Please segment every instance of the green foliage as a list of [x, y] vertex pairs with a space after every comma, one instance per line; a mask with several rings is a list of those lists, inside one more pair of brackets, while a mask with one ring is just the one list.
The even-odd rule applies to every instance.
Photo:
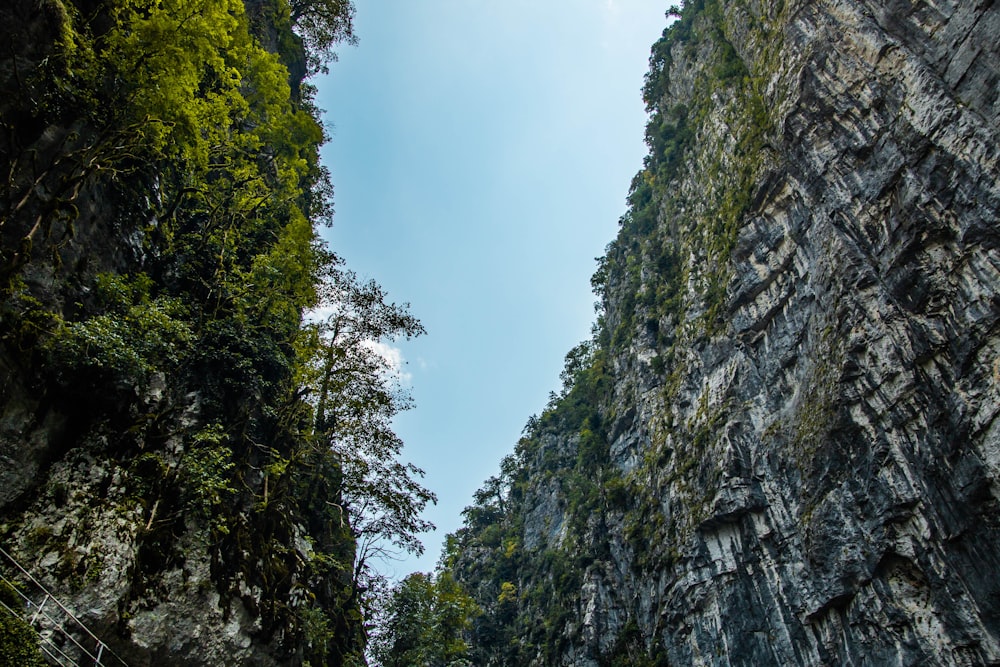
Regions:
[[667, 84], [670, 67], [673, 62], [673, 49], [682, 47], [692, 39], [695, 19], [704, 10], [705, 0], [684, 0], [680, 9], [675, 5], [669, 8], [668, 15], [677, 19], [665, 29], [661, 38], [652, 46], [650, 58], [650, 69], [646, 76], [643, 91], [643, 97], [647, 106], [647, 111], [653, 111], [660, 103], [668, 88]]
[[[134, 118], [156, 120], [135, 128], [138, 140], [156, 152], [179, 155], [186, 163], [206, 168], [213, 146], [230, 142], [228, 135], [233, 120], [250, 112], [250, 103], [242, 94], [241, 81], [246, 71], [262, 70], [262, 62], [271, 60], [263, 50], [255, 46], [244, 24], [243, 3], [238, 0], [165, 0], [161, 2], [141, 1], [119, 5], [111, 11], [115, 27], [105, 36], [102, 56], [98, 62], [108, 70], [105, 76], [129, 72], [116, 94], [127, 103]], [[256, 71], [261, 91], [274, 89], [267, 73]], [[238, 143], [249, 144], [250, 137], [244, 135]], [[105, 73], [92, 72], [91, 77]], [[280, 93], [273, 98], [280, 101]]]
[[[637, 335], [652, 334], [658, 347], [667, 352], [683, 333], [682, 324], [694, 313], [703, 332], [712, 335], [725, 326], [724, 315], [730, 271], [729, 262], [743, 218], [750, 209], [754, 183], [762, 171], [769, 136], [773, 127], [764, 93], [773, 65], [768, 61], [781, 37], [766, 17], [739, 31], [743, 43], [763, 43], [763, 57], [754, 63], [743, 60], [729, 37], [737, 32], [730, 27], [727, 6], [717, 0], [693, 0], [669, 11], [676, 18], [653, 48], [643, 94], [650, 114], [645, 137], [650, 150], [642, 170], [633, 180], [628, 199], [629, 211], [621, 218], [621, 229], [594, 277], [607, 309], [600, 324], [610, 327], [611, 344], [619, 349], [630, 344]], [[681, 187], [694, 164], [703, 176], [695, 193]], [[662, 356], [654, 369], [658, 375], [669, 375], [674, 371]], [[711, 116], [730, 133], [720, 133], [705, 124]], [[687, 74], [678, 87], [671, 82], [679, 67]]]
[[[133, 589], [135, 597], [155, 593], [157, 572], [184, 555], [172, 547], [183, 530], [205, 531], [216, 589], [222, 595], [238, 595], [243, 585], [262, 591], [257, 608], [262, 637], [283, 636], [314, 664], [344, 664], [361, 659], [363, 627], [358, 607], [368, 538], [412, 552], [421, 548], [416, 535], [428, 526], [419, 513], [435, 497], [416, 481], [423, 472], [397, 460], [402, 444], [391, 430], [391, 418], [410, 403], [371, 344], [420, 333], [420, 324], [373, 284], [361, 285], [318, 240], [314, 225], [329, 223], [331, 183], [318, 158], [324, 136], [310, 88], [299, 80], [307, 67], [316, 72], [338, 42], [354, 42], [350, 1], [116, 0], [97, 2], [45, 0], [45, 14], [53, 16], [54, 41], [2, 65], [5, 72], [18, 68], [16, 84], [1, 104], [0, 165], [7, 179], [0, 195], [0, 342], [28, 381], [73, 413], [81, 442], [89, 430], [100, 432], [128, 473], [129, 493], [147, 510]], [[304, 314], [318, 306], [337, 315], [321, 324], [304, 323]], [[308, 559], [291, 545], [310, 543]], [[293, 610], [294, 595], [310, 602]]]
[[[361, 283], [353, 273], [333, 264], [326, 269], [324, 282], [318, 286], [316, 317], [299, 331], [293, 343], [296, 354], [294, 382], [308, 409], [300, 416], [308, 434], [306, 456], [330, 457], [325, 462], [336, 471], [337, 498], [316, 496], [343, 526], [345, 517], [350, 517], [350, 531], [355, 540], [353, 563], [346, 571], [348, 586], [369, 625], [382, 612], [379, 594], [387, 582], [379, 566], [383, 560], [395, 558], [399, 552], [423, 553], [419, 535], [433, 526], [420, 515], [427, 504], [437, 497], [420, 483], [424, 471], [399, 459], [403, 443], [392, 429], [392, 418], [410, 406], [409, 394], [401, 384], [398, 370], [385, 352], [393, 341], [423, 334], [423, 328], [405, 306], [388, 302], [385, 292], [374, 282]], [[276, 475], [292, 462], [275, 461], [266, 469]]]
[[330, 619], [323, 610], [315, 607], [304, 607], [297, 612], [303, 628], [304, 637], [315, 658], [321, 661], [326, 657], [329, 651], [328, 647], [334, 638], [335, 629]]
[[188, 496], [188, 509], [195, 511], [211, 521], [215, 530], [224, 533], [229, 531], [223, 519], [225, 513], [220, 511], [224, 503], [231, 499], [236, 492], [231, 479], [234, 464], [232, 460], [232, 450], [226, 445], [227, 437], [221, 424], [211, 424], [194, 435], [193, 440], [181, 460], [180, 469]]
[[46, 337], [62, 323], [61, 317], [49, 309], [42, 300], [32, 294], [22, 278], [16, 277], [9, 282], [6, 291], [6, 298], [0, 304], [0, 320], [1, 326], [0, 341], [7, 347], [16, 350], [23, 355], [30, 351], [35, 351], [41, 348]]
[[500, 594], [497, 599], [498, 603], [502, 605], [515, 603], [517, 599], [517, 587], [511, 582], [502, 582], [500, 589]]
[[611, 649], [607, 654], [601, 655], [598, 664], [602, 667], [669, 667], [669, 661], [663, 652], [656, 650], [652, 653], [648, 653], [640, 628], [634, 619], [629, 619], [620, 633]]
[[465, 637], [478, 610], [473, 600], [463, 592], [449, 572], [445, 569], [434, 576], [418, 573], [411, 574], [392, 589], [381, 631], [372, 641], [372, 652], [375, 665], [381, 667], [411, 667], [415, 665], [468, 665], [469, 646]]
[[373, 282], [360, 283], [350, 271], [334, 271], [321, 287], [320, 312], [326, 312], [325, 319], [305, 327], [298, 341], [300, 360], [298, 384], [313, 396], [313, 437], [327, 445], [337, 456], [342, 475], [342, 493], [354, 519], [353, 528], [360, 541], [357, 567], [359, 574], [369, 567], [371, 558], [386, 554], [387, 546], [418, 554], [424, 549], [416, 535], [433, 527], [419, 515], [428, 502], [435, 502], [437, 498], [417, 481], [424, 475], [421, 469], [398, 460], [403, 443], [392, 430], [391, 419], [410, 406], [408, 395], [399, 383], [398, 373], [378, 345], [422, 334], [424, 328], [408, 313], [406, 305], [387, 304], [385, 292]]
[[352, 0], [289, 0], [290, 19], [301, 36], [312, 58], [311, 69], [315, 71], [321, 67], [323, 61], [336, 58], [332, 50], [335, 45], [343, 42], [354, 44], [357, 40], [353, 30], [353, 18], [355, 9]]
[[560, 377], [563, 384], [561, 391], [550, 396], [550, 402], [537, 424], [537, 429], [542, 430], [549, 428], [599, 430], [601, 421], [598, 409], [610, 392], [612, 384], [607, 361], [607, 353], [593, 341], [584, 341], [566, 355], [565, 365]]
[[[48, 310], [41, 302], [31, 309], [18, 308], [23, 329], [45, 323], [54, 334], [47, 344], [68, 373], [111, 375], [126, 383], [140, 383], [153, 371], [172, 371], [188, 349], [244, 348], [230, 366], [249, 371], [232, 384], [264, 388], [265, 380], [254, 369], [273, 369], [274, 348], [262, 342], [261, 335], [281, 344], [292, 336], [303, 310], [316, 300], [314, 285], [327, 258], [316, 245], [310, 217], [325, 210], [321, 195], [327, 184], [318, 163], [318, 146], [324, 134], [311, 109], [294, 108], [286, 68], [253, 38], [240, 0], [169, 1], [109, 4], [107, 12], [85, 18], [70, 11], [60, 52], [38, 71], [52, 90], [34, 110], [44, 119], [73, 111], [93, 126], [58, 145], [60, 152], [21, 197], [19, 173], [27, 170], [27, 147], [11, 161], [13, 214], [41, 209], [35, 225], [27, 225], [23, 245], [30, 246], [59, 216], [40, 193], [50, 190], [69, 206], [85, 187], [125, 187], [148, 172], [154, 196], [149, 225], [140, 230], [148, 259], [145, 273], [130, 277], [102, 274], [92, 281], [99, 298], [83, 303], [78, 313], [53, 314], [54, 326], [36, 313]], [[10, 262], [14, 268], [28, 259], [21, 252]], [[19, 228], [8, 219], [5, 232]]]
[[694, 130], [689, 120], [689, 108], [683, 104], [675, 104], [662, 111], [658, 110], [654, 111], [646, 127], [646, 142], [650, 150], [645, 160], [646, 171], [641, 172], [633, 182], [632, 189], [629, 200], [634, 215], [652, 219], [640, 228], [633, 230], [637, 234], [648, 234], [656, 223], [656, 207], [659, 203], [659, 198], [654, 196], [656, 183], [665, 183], [676, 176], [683, 166], [683, 157], [692, 146], [695, 138]]
[[4, 582], [0, 582], [0, 664], [22, 667], [45, 667], [46, 663], [39, 647], [37, 634], [21, 616], [11, 611], [23, 608], [24, 603], [16, 590]]
[[148, 276], [139, 273], [134, 279], [102, 273], [97, 278], [95, 288], [97, 304], [96, 313], [80, 321], [68, 322], [59, 320], [46, 344], [57, 366], [68, 372], [96, 374], [106, 380], [141, 383], [154, 372], [173, 370], [188, 351], [194, 338], [187, 308], [179, 299], [166, 296], [151, 297], [152, 283]]

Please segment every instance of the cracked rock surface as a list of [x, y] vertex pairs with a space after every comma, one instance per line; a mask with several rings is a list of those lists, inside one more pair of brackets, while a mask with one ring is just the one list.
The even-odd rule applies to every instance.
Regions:
[[[604, 306], [609, 329], [622, 323], [627, 332], [606, 344], [613, 387], [598, 403], [609, 459], [601, 475], [624, 480], [625, 499], [600, 486], [600, 503], [574, 506], [571, 476], [580, 440], [576, 429], [545, 431], [546, 444], [522, 462], [523, 488], [506, 521], [522, 527], [523, 559], [511, 578], [522, 592], [551, 588], [553, 549], [590, 555], [573, 561], [582, 570], [576, 592], [561, 600], [562, 617], [522, 594], [518, 619], [549, 619], [555, 628], [526, 649], [532, 664], [584, 665], [641, 664], [712, 665], [979, 665], [1000, 663], [1000, 398], [1000, 121], [1000, 9], [993, 2], [824, 0], [783, 5], [732, 0], [694, 18], [691, 40], [671, 46], [666, 87], [653, 112], [704, 103], [682, 166], [661, 196], [655, 228], [619, 247], [635, 270], [609, 269]], [[724, 90], [701, 89], [721, 42], [728, 44], [766, 111], [768, 126], [750, 159], [752, 175], [728, 254], [709, 251], [714, 197], [730, 191], [750, 108]], [[664, 282], [653, 251], [669, 244], [680, 258], [681, 307], [668, 312], [643, 295]], [[490, 561], [478, 551], [459, 562], [458, 571], [475, 591], [483, 588], [474, 571]], [[725, 277], [717, 325], [709, 319], [711, 272]], [[543, 453], [561, 448], [562, 467], [552, 470]], [[556, 527], [585, 526], [575, 534]]]

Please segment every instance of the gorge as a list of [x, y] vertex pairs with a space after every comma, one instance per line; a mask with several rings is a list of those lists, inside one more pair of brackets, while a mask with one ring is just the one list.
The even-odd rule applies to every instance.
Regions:
[[[13, 31], [3, 65], [4, 97], [3, 305], [0, 541], [20, 562], [30, 561], [127, 665], [362, 665], [368, 630], [380, 644], [373, 661], [393, 665], [969, 665], [1000, 664], [1000, 224], [1000, 9], [991, 1], [691, 0], [669, 10], [673, 20], [653, 48], [645, 86], [648, 156], [629, 189], [629, 207], [591, 282], [602, 303], [592, 338], [567, 353], [562, 386], [463, 513], [466, 525], [448, 538], [438, 572], [398, 589], [383, 631], [364, 627], [364, 587], [354, 573], [361, 526], [352, 492], [420, 508], [434, 497], [402, 463], [388, 421], [397, 405], [372, 382], [336, 382], [359, 368], [378, 378], [377, 361], [360, 353], [362, 339], [420, 334], [420, 324], [373, 286], [362, 286], [314, 237], [329, 200], [315, 150], [322, 137], [309, 104], [310, 39], [324, 48], [353, 37], [349, 23], [325, 23], [328, 32], [305, 32], [283, 1], [127, 3], [19, 1], [0, 12]], [[401, 602], [427, 585], [461, 617], [418, 618]], [[312, 330], [302, 313], [323, 302], [348, 316]], [[382, 477], [352, 476], [352, 448], [369, 452], [358, 464], [386, 463]], [[177, 49], [160, 47], [163, 34], [183, 24], [190, 38]], [[418, 622], [451, 623], [444, 634], [406, 636]], [[398, 534], [413, 537], [420, 521], [406, 512]]]

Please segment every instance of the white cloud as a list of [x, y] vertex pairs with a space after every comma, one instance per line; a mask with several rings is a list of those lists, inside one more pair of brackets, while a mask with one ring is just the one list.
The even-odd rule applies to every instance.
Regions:
[[[401, 349], [381, 341], [364, 340], [361, 344], [383, 358], [387, 362], [389, 376], [399, 381], [400, 384], [407, 387], [412, 386], [413, 374], [406, 370], [407, 364]], [[322, 324], [337, 312], [337, 305], [327, 305], [307, 311], [304, 315], [305, 322], [312, 324]], [[424, 359], [418, 359], [418, 365], [423, 371], [428, 367]]]
[[389, 344], [379, 341], [364, 341], [361, 343], [386, 360], [389, 367], [389, 373], [398, 380], [403, 386], [411, 386], [413, 377], [409, 371], [405, 370], [407, 363], [400, 349]]
[[304, 314], [304, 322], [311, 324], [318, 324], [325, 321], [336, 312], [336, 307], [332, 305], [325, 305], [306, 311]]

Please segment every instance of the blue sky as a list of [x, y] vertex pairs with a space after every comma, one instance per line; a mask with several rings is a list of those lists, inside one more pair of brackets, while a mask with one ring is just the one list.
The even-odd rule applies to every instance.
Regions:
[[624, 211], [629, 182], [642, 163], [645, 114], [640, 93], [650, 47], [666, 24], [667, 3], [649, 0], [357, 0], [356, 30], [361, 44], [340, 49], [340, 60], [315, 81], [332, 138], [324, 150], [324, 161], [334, 174], [336, 221], [326, 235], [331, 245], [362, 278], [376, 279], [396, 302], [409, 302], [429, 334], [397, 345], [416, 406], [396, 419], [397, 431], [405, 441], [404, 458], [426, 470], [425, 485], [438, 494], [439, 503], [425, 514], [439, 529], [424, 536], [427, 554], [388, 565], [390, 576], [434, 569], [445, 534], [461, 527], [461, 510], [516, 442], [528, 417], [543, 410], [550, 391], [558, 389], [564, 354], [588, 336], [595, 317], [589, 280]]

